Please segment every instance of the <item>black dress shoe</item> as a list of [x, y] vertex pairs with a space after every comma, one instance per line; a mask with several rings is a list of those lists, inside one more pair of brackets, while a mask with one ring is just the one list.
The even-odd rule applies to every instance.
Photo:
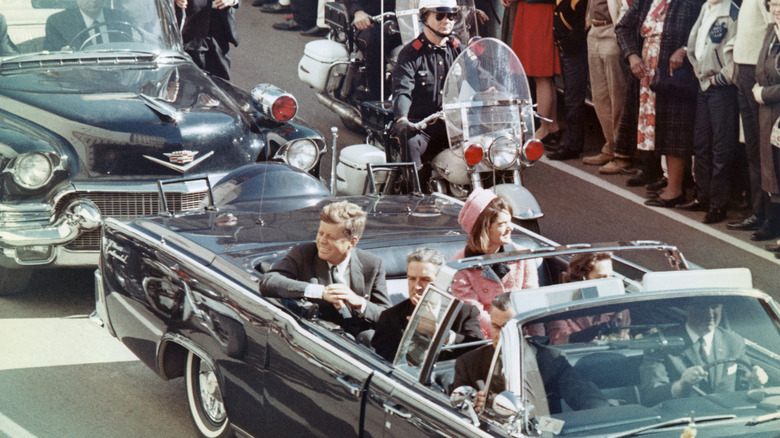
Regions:
[[289, 5], [282, 5], [277, 2], [272, 3], [268, 3], [261, 7], [261, 12], [268, 13], [274, 13], [279, 14], [284, 13], [288, 13], [292, 10]]
[[762, 241], [774, 239], [780, 236], [780, 227], [767, 221], [764, 221], [761, 227], [751, 235], [751, 241]]
[[687, 211], [708, 211], [709, 209], [707, 204], [699, 201], [698, 199], [694, 198], [693, 200], [683, 204], [677, 205], [675, 208]]
[[751, 215], [739, 221], [731, 222], [727, 223], [727, 228], [735, 230], [758, 230], [762, 224], [764, 220], [752, 213]]
[[685, 192], [679, 196], [675, 198], [669, 199], [665, 199], [660, 197], [653, 199], [649, 199], [644, 202], [645, 205], [654, 207], [658, 207], [669, 208], [674, 207], [685, 202]]
[[723, 209], [711, 208], [707, 213], [704, 218], [702, 222], [705, 224], [709, 224], [718, 223], [724, 220], [726, 216], [726, 211]]
[[557, 150], [548, 154], [547, 153], [547, 158], [551, 160], [566, 160], [579, 158], [580, 153], [576, 151], [569, 150], [565, 148], [561, 148]]
[[301, 35], [309, 37], [322, 37], [327, 35], [329, 30], [328, 28], [322, 28], [315, 26], [311, 28], [300, 32]]
[[261, 7], [274, 0], [255, 0], [252, 2], [252, 6], [259, 7]]
[[301, 26], [293, 19], [295, 18], [290, 18], [282, 22], [272, 24], [273, 29], [292, 31], [301, 30]]
[[626, 181], [626, 185], [630, 187], [637, 187], [645, 185], [647, 182], [645, 173], [642, 169], [637, 169], [637, 171]]
[[667, 186], [668, 182], [669, 181], [665, 178], [661, 178], [661, 179], [651, 182], [650, 182], [646, 184], [646, 189], [650, 191], [657, 191]]
[[541, 140], [544, 146], [546, 146], [549, 148], [554, 148], [559, 146], [562, 135], [562, 130], [560, 129], [553, 133], [549, 133], [543, 138]]

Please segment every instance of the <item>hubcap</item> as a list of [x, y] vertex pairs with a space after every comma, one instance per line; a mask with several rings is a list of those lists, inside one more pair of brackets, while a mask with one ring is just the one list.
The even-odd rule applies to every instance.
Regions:
[[224, 421], [226, 417], [221, 393], [215, 373], [201, 362], [201, 365], [198, 378], [199, 378], [200, 397], [204, 413], [206, 414], [213, 423], [218, 424]]

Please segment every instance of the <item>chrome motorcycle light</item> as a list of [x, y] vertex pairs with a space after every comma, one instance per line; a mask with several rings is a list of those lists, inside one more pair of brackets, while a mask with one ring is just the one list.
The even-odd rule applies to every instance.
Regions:
[[516, 161], [518, 157], [518, 147], [517, 143], [507, 136], [500, 136], [493, 141], [489, 148], [489, 158], [494, 167], [499, 170], [504, 170], [512, 166]]
[[293, 141], [288, 145], [285, 156], [285, 160], [288, 164], [304, 171], [308, 171], [316, 164], [319, 153], [317, 146], [311, 139], [300, 139]]
[[10, 170], [13, 175], [14, 181], [21, 187], [30, 190], [41, 188], [49, 182], [53, 174], [54, 168], [49, 157], [39, 152], [33, 152], [17, 156]]
[[270, 117], [279, 122], [286, 122], [292, 119], [297, 113], [297, 101], [293, 95], [271, 84], [260, 84], [253, 88], [250, 94], [251, 99], [257, 111], [265, 116]]

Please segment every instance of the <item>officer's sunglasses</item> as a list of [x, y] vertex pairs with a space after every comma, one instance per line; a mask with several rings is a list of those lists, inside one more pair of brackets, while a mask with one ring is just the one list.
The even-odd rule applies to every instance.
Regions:
[[449, 20], [454, 21], [457, 19], [458, 14], [457, 12], [453, 13], [444, 13], [440, 12], [435, 15], [437, 21], [443, 21], [445, 18]]

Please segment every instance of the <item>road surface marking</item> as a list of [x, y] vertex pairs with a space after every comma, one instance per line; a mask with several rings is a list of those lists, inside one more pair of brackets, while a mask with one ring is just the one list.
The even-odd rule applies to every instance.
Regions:
[[[776, 259], [773, 253], [757, 247], [695, 220], [689, 218], [673, 209], [663, 208], [652, 208], [652, 211], [665, 216], [671, 219], [694, 228], [699, 231], [721, 240], [749, 253], [778, 265], [780, 265], [780, 260]], [[639, 205], [644, 206], [645, 198], [639, 196], [628, 190], [616, 186], [598, 177], [570, 165], [558, 161], [550, 160], [545, 156], [540, 161], [559, 170], [563, 171], [597, 186]]]
[[0, 414], [0, 433], [4, 434], [11, 438], [36, 438], [36, 436], [30, 433], [26, 430], [1, 413]]
[[120, 341], [114, 338], [103, 328], [85, 317], [81, 318], [0, 319], [0, 332], [7, 335], [0, 337], [0, 371], [4, 370], [97, 363], [122, 362], [139, 360]]

